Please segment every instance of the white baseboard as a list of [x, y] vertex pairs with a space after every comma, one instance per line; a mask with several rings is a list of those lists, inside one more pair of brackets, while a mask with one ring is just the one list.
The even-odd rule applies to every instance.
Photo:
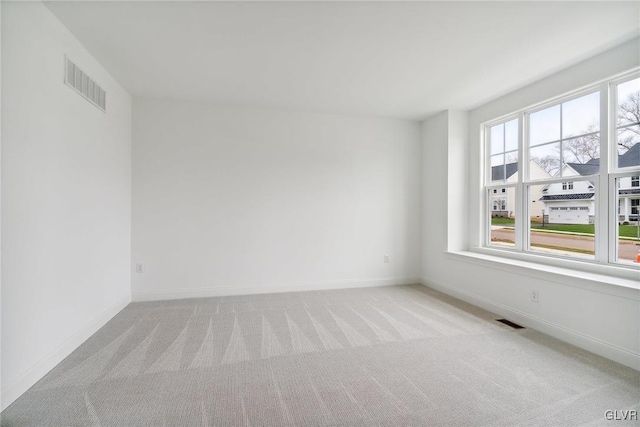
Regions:
[[427, 287], [434, 289], [469, 303], [478, 306], [498, 315], [527, 327], [546, 334], [634, 369], [640, 371], [640, 355], [590, 336], [550, 322], [485, 298], [453, 287], [439, 281], [422, 277], [420, 283]]
[[409, 277], [330, 281], [304, 282], [277, 284], [268, 284], [225, 286], [206, 288], [178, 289], [164, 290], [138, 291], [132, 292], [132, 301], [136, 302], [178, 299], [211, 297], [273, 293], [305, 291], [339, 289], [402, 285], [420, 283], [420, 277], [414, 276]]
[[31, 387], [59, 363], [83, 343], [130, 303], [130, 298], [128, 295], [104, 311], [91, 321], [88, 325], [84, 326], [68, 340], [60, 345], [29, 369], [24, 372], [15, 380], [3, 387], [1, 391], [2, 400], [1, 405], [2, 411], [6, 408]]

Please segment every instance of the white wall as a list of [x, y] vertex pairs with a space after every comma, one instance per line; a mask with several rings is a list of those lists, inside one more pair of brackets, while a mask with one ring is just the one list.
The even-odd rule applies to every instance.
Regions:
[[[420, 272], [420, 125], [416, 122], [253, 109], [223, 108], [197, 103], [145, 100], [136, 100], [134, 104], [133, 157], [133, 264], [143, 264], [144, 273], [133, 273], [132, 286], [134, 300], [375, 285], [416, 282]], [[389, 254], [390, 263], [384, 263], [384, 254]]]
[[[130, 296], [130, 207], [131, 98], [92, 57], [44, 5], [38, 2], [2, 2], [2, 290], [2, 408], [9, 404], [129, 302]], [[107, 110], [104, 114], [63, 83], [65, 53], [107, 90]]]
[[[636, 368], [640, 369], [640, 290], [608, 284], [614, 279], [609, 277], [549, 267], [540, 269], [523, 262], [504, 263], [471, 254], [460, 255], [458, 247], [449, 245], [464, 236], [465, 243], [461, 249], [471, 249], [481, 244], [481, 218], [480, 127], [483, 122], [496, 118], [638, 65], [640, 46], [637, 39], [604, 54], [586, 61], [532, 85], [471, 111], [467, 118], [444, 113], [423, 122], [423, 283], [489, 309], [501, 315]], [[466, 145], [468, 156], [468, 178], [463, 183], [446, 168], [452, 154], [459, 151], [460, 140], [450, 136], [451, 127], [465, 128], [469, 129]], [[446, 209], [447, 203], [433, 202], [459, 198], [461, 193], [466, 197], [468, 210], [461, 213], [459, 209]], [[460, 229], [449, 227], [449, 236], [438, 223], [443, 218], [447, 218], [449, 224], [462, 224]], [[529, 297], [532, 290], [539, 291], [539, 303], [533, 303]], [[468, 224], [468, 232], [464, 231], [464, 224]]]

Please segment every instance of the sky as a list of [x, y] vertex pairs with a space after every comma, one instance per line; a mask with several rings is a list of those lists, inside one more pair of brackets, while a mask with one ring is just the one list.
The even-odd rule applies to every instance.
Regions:
[[[597, 91], [569, 101], [530, 114], [529, 156], [533, 159], [552, 159], [551, 163], [555, 163], [555, 168], [552, 173], [557, 171], [562, 161], [571, 163], [580, 161], [565, 148], [571, 137], [577, 137], [600, 131], [600, 93]], [[516, 119], [503, 124], [493, 126], [490, 131], [491, 151], [491, 165], [496, 166], [505, 163], [517, 161], [517, 143], [518, 125]], [[640, 77], [626, 82], [617, 86], [617, 95], [618, 103], [624, 102], [630, 94], [636, 92], [640, 93]], [[562, 159], [560, 155], [562, 143], [564, 146]], [[627, 131], [627, 136], [632, 133]], [[598, 138], [597, 134], [592, 137]]]

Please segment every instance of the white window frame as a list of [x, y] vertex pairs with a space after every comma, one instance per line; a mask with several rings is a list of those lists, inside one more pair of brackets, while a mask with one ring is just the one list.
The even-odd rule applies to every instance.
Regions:
[[[491, 245], [491, 213], [484, 219], [482, 240], [482, 247], [497, 251], [504, 251], [505, 255], [512, 253], [518, 257], [534, 255], [536, 259], [545, 258], [604, 265], [618, 269], [640, 269], [640, 265], [628, 265], [617, 262], [618, 193], [615, 184], [617, 178], [640, 174], [640, 167], [619, 168], [617, 162], [618, 157], [617, 140], [617, 85], [640, 77], [640, 67], [627, 72], [623, 73], [493, 120], [481, 124], [482, 166], [484, 181], [482, 200], [485, 207], [489, 201], [487, 196], [496, 188], [515, 188], [515, 244], [513, 248], [504, 248]], [[547, 184], [568, 182], [566, 176], [540, 180], [529, 179], [529, 148], [527, 143], [529, 116], [534, 113], [556, 105], [561, 104], [595, 92], [600, 92], [600, 165], [598, 174], [580, 177], [574, 181], [592, 181], [596, 189], [595, 200], [595, 255], [593, 260], [586, 260], [549, 254], [533, 254], [529, 251], [530, 221], [522, 219], [529, 218], [528, 188], [533, 185]], [[490, 130], [492, 126], [503, 124], [518, 119], [518, 161], [517, 182], [511, 183], [504, 181], [491, 183], [491, 161]]]

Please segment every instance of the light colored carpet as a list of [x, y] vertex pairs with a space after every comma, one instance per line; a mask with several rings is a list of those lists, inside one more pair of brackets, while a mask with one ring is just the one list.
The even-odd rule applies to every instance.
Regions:
[[[2, 426], [163, 426], [374, 426], [466, 426], [605, 425], [605, 410], [640, 410], [640, 373], [528, 329], [515, 330], [495, 321], [492, 314], [418, 285], [407, 286], [132, 303], [2, 413]], [[638, 421], [610, 421], [611, 425], [637, 425]]]

